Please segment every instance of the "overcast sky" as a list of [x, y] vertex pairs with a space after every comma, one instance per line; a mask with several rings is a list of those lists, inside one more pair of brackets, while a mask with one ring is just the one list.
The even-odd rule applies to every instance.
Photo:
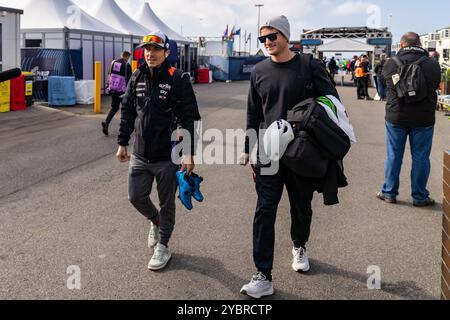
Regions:
[[[303, 27], [308, 29], [329, 26], [385, 26], [390, 25], [396, 40], [406, 31], [415, 31], [421, 34], [431, 32], [437, 29], [450, 26], [450, 1], [444, 0], [410, 1], [406, 0], [303, 0], [160, 0], [116, 0], [125, 11], [134, 12], [144, 1], [149, 2], [156, 14], [168, 25], [176, 31], [186, 36], [221, 36], [228, 24], [231, 28], [234, 24], [243, 31], [252, 32], [254, 36], [257, 31], [258, 11], [254, 4], [260, 3], [265, 5], [261, 11], [261, 22], [272, 16], [283, 14], [287, 16], [291, 23], [292, 40], [298, 40]], [[100, 0], [73, 0], [87, 11], [100, 2]], [[0, 0], [0, 4], [5, 6], [20, 7], [24, 0]]]

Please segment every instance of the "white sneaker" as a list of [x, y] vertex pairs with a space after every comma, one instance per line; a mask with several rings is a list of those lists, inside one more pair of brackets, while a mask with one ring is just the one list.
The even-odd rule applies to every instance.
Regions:
[[292, 251], [293, 257], [293, 262], [292, 267], [294, 271], [299, 272], [308, 272], [310, 269], [309, 259], [307, 253], [307, 252], [304, 248], [300, 248], [298, 249], [294, 247]]
[[243, 286], [241, 290], [241, 294], [247, 295], [255, 299], [261, 299], [262, 297], [274, 295], [273, 283], [270, 281], [260, 272], [253, 276], [252, 281], [248, 284]]
[[153, 248], [158, 244], [160, 239], [159, 236], [159, 229], [155, 224], [151, 222], [151, 225], [148, 238], [148, 246], [149, 248]]
[[154, 254], [149, 263], [148, 268], [153, 271], [158, 271], [164, 269], [172, 258], [172, 256], [169, 249], [165, 246], [161, 244], [157, 244]]

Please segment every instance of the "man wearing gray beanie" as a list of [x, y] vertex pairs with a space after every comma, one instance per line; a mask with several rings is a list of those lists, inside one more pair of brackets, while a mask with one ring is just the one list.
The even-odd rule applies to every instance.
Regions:
[[[247, 128], [248, 132], [259, 132], [260, 128], [266, 129], [275, 121], [286, 120], [288, 110], [304, 100], [329, 95], [339, 98], [338, 94], [331, 81], [324, 64], [310, 55], [297, 55], [289, 49], [290, 31], [290, 25], [288, 19], [284, 16], [278, 16], [268, 20], [261, 28], [259, 40], [265, 47], [270, 57], [256, 66], [252, 73], [248, 105]], [[293, 257], [292, 268], [297, 272], [307, 272], [310, 268], [306, 245], [309, 239], [312, 216], [312, 202], [314, 190], [310, 181], [297, 175], [281, 162], [279, 170], [275, 175], [263, 175], [261, 169], [262, 165], [258, 163], [255, 167], [258, 201], [255, 215], [253, 233], [253, 254], [257, 272], [249, 283], [242, 288], [241, 293], [257, 299], [274, 294], [272, 279], [275, 237], [275, 223], [278, 205], [282, 197], [284, 186], [286, 186], [290, 199], [292, 224], [291, 235], [294, 246], [292, 251]], [[245, 166], [249, 163], [251, 147], [247, 136], [245, 150], [240, 163]]]

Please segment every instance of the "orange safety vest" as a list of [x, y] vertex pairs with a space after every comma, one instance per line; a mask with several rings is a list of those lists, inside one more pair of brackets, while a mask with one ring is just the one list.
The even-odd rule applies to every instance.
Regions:
[[365, 71], [364, 73], [364, 68], [360, 67], [358, 67], [357, 69], [356, 67], [355, 74], [356, 78], [366, 77], [368, 75]]

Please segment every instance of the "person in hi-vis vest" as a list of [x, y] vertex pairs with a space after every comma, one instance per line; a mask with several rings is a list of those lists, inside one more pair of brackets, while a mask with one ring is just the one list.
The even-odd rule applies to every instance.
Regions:
[[109, 134], [109, 126], [114, 117], [119, 110], [122, 102], [122, 97], [126, 91], [127, 85], [131, 77], [132, 73], [132, 68], [128, 62], [131, 56], [130, 52], [124, 51], [121, 56], [121, 58], [112, 62], [110, 68], [107, 87], [112, 98], [111, 109], [105, 121], [102, 124], [103, 132], [107, 137]]

